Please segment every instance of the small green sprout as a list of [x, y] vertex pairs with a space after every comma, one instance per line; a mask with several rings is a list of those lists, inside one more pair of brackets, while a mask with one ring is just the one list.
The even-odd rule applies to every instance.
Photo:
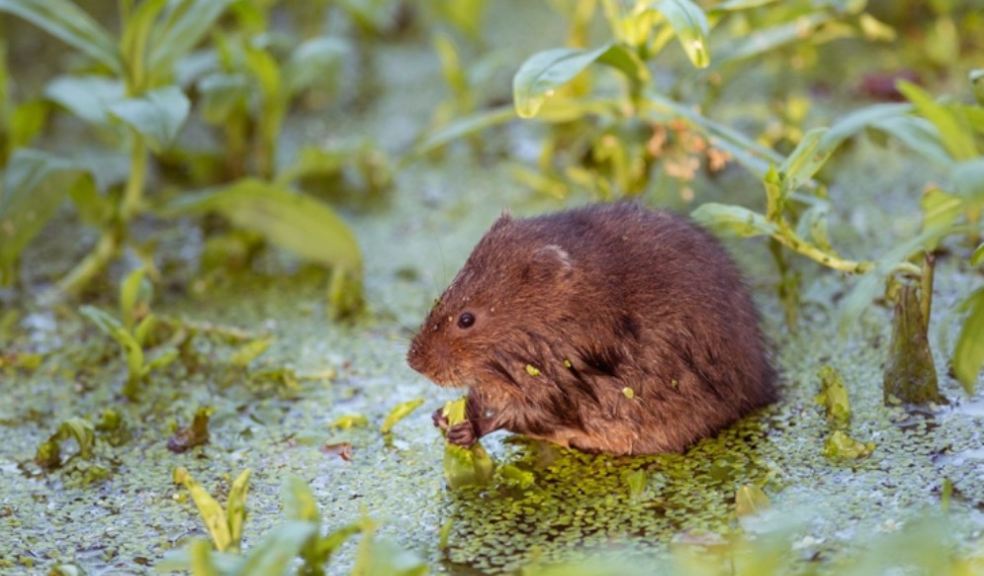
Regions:
[[208, 530], [215, 548], [221, 552], [228, 550], [238, 551], [241, 543], [243, 526], [246, 519], [245, 503], [251, 471], [247, 468], [237, 477], [230, 488], [225, 510], [201, 485], [194, 480], [185, 468], [179, 467], [174, 471], [173, 478], [174, 482], [183, 486], [189, 491]]

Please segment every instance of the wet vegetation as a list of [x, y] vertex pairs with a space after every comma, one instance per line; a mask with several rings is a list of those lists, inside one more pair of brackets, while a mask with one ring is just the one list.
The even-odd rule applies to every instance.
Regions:
[[[360, 575], [473, 574], [984, 574], [984, 242], [984, 13], [976, 1], [793, 0], [514, 0], [0, 0], [0, 526], [0, 573], [356, 574]], [[452, 426], [466, 417], [460, 392], [439, 389], [404, 367], [408, 339], [481, 233], [504, 208], [528, 215], [586, 202], [628, 199], [683, 212], [722, 235], [753, 286], [782, 374], [782, 400], [682, 454], [617, 458], [584, 454], [524, 438], [495, 435], [468, 449], [449, 444], [430, 419], [437, 408]]]

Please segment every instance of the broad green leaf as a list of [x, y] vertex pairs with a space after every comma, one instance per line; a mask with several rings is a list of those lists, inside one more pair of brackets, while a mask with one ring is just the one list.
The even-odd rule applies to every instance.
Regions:
[[242, 74], [213, 73], [203, 78], [198, 83], [197, 87], [201, 97], [201, 106], [202, 116], [206, 122], [214, 124], [223, 124], [229, 120], [233, 113], [239, 110], [245, 110], [251, 93], [251, 85], [248, 77]]
[[692, 212], [691, 216], [694, 220], [707, 227], [727, 234], [742, 237], [771, 236], [777, 232], [776, 226], [760, 214], [739, 206], [721, 204], [717, 203], [705, 203]]
[[513, 106], [502, 106], [502, 107], [485, 110], [459, 118], [428, 135], [413, 149], [413, 155], [418, 156], [426, 154], [457, 139], [482, 131], [494, 126], [506, 123], [516, 118], [516, 113]]
[[174, 471], [174, 482], [182, 485], [189, 491], [216, 548], [220, 551], [226, 551], [232, 543], [226, 513], [217, 501], [199, 484], [193, 479], [186, 469], [179, 467]]
[[952, 177], [954, 192], [965, 200], [976, 205], [984, 204], [984, 158], [977, 159], [958, 163], [953, 170]]
[[28, 21], [73, 47], [85, 53], [118, 74], [122, 72], [122, 62], [112, 37], [99, 23], [70, 0], [0, 0], [0, 12], [10, 12]]
[[45, 97], [65, 108], [74, 115], [84, 121], [99, 127], [105, 127], [109, 125], [109, 106], [125, 99], [125, 87], [120, 81], [100, 76], [59, 76], [49, 83], [45, 89]]
[[123, 23], [123, 28], [120, 43], [120, 52], [124, 60], [127, 71], [126, 80], [131, 93], [141, 93], [148, 87], [147, 76], [147, 44], [150, 36], [152, 24], [166, 4], [168, 0], [144, 0], [133, 10], [129, 11]]
[[758, 513], [766, 509], [770, 506], [770, 500], [760, 487], [751, 484], [741, 486], [736, 490], [735, 502], [736, 516], [742, 517]]
[[397, 404], [389, 413], [384, 420], [380, 430], [384, 434], [389, 434], [397, 423], [412, 413], [424, 403], [424, 399], [418, 398]]
[[827, 161], [840, 142], [823, 139], [828, 129], [822, 128], [817, 128], [806, 133], [800, 142], [779, 168], [779, 171], [782, 175], [782, 186], [785, 194], [797, 190], [811, 180], [818, 171]]
[[[984, 367], [984, 290], [978, 290], [968, 298], [961, 307], [969, 308], [970, 312], [963, 324], [953, 355], [952, 364], [954, 373], [968, 394], [972, 394], [982, 367]], [[975, 253], [975, 259], [982, 253], [983, 244]]]
[[330, 86], [343, 60], [350, 51], [348, 44], [342, 39], [327, 36], [307, 40], [294, 50], [284, 68], [284, 77], [286, 81], [286, 93], [291, 96], [319, 85], [324, 86]]
[[243, 527], [245, 523], [247, 515], [246, 508], [246, 501], [251, 470], [247, 468], [240, 473], [238, 477], [234, 480], [229, 492], [226, 508], [226, 516], [229, 527], [229, 533], [231, 541], [230, 546], [232, 550], [238, 550], [241, 544]]
[[[961, 199], [954, 195], [944, 192], [938, 188], [932, 187], [923, 193], [920, 204], [923, 218], [923, 231], [934, 229], [947, 230], [960, 218], [963, 209]], [[927, 244], [927, 249], [935, 249], [937, 242], [933, 241]]]
[[33, 149], [19, 149], [10, 158], [3, 176], [3, 186], [0, 190], [0, 284], [12, 281], [15, 273], [14, 267], [22, 250], [32, 241], [54, 214], [74, 182], [85, 174], [82, 168], [74, 162]]
[[593, 50], [585, 50], [564, 48], [547, 50], [536, 54], [525, 61], [513, 79], [514, 104], [518, 115], [523, 118], [535, 117], [546, 98], [553, 95], [556, 90], [566, 84], [592, 64], [598, 62], [610, 65], [620, 70], [632, 81], [641, 84], [648, 82], [649, 74], [644, 63], [632, 52], [621, 45], [609, 43]]
[[164, 17], [154, 29], [150, 47], [149, 66], [152, 76], [156, 78], [164, 78], [168, 76], [174, 63], [194, 49], [208, 33], [214, 24], [233, 0], [172, 0]]
[[173, 142], [185, 121], [190, 109], [190, 102], [178, 86], [170, 86], [145, 93], [142, 97], [129, 99], [110, 105], [111, 113], [146, 138], [152, 150], [159, 153], [165, 151]]
[[417, 555], [405, 550], [386, 540], [379, 540], [370, 531], [363, 535], [357, 554], [355, 565], [352, 572], [352, 576], [423, 576], [429, 573], [428, 567]]
[[330, 150], [313, 147], [305, 147], [296, 154], [296, 160], [289, 166], [281, 171], [276, 178], [276, 184], [285, 186], [301, 178], [314, 177], [329, 177], [339, 174], [347, 163], [356, 155], [359, 149], [356, 145], [335, 150]]
[[238, 576], [278, 576], [292, 572], [292, 562], [307, 541], [318, 532], [319, 527], [311, 522], [293, 521], [287, 521], [277, 526], [267, 533], [260, 542], [251, 547], [240, 568], [237, 572]]
[[706, 16], [700, 6], [689, 0], [660, 0], [652, 3], [652, 7], [664, 15], [669, 22], [683, 49], [694, 66], [701, 69], [706, 68], [710, 63], [710, 56], [707, 44], [707, 36], [710, 32]]
[[326, 205], [310, 197], [294, 192], [287, 188], [258, 180], [244, 179], [224, 188], [197, 194], [183, 196], [169, 206], [165, 213], [178, 214], [218, 212], [238, 226], [261, 234], [271, 242], [291, 251], [304, 258], [323, 264], [361, 272], [361, 257], [356, 238], [347, 225]]
[[919, 113], [936, 126], [943, 144], [953, 157], [958, 160], [968, 160], [978, 156], [972, 133], [966, 129], [964, 123], [947, 107], [936, 102], [926, 91], [914, 84], [906, 81], [900, 81], [897, 85], [897, 89], [911, 102]]

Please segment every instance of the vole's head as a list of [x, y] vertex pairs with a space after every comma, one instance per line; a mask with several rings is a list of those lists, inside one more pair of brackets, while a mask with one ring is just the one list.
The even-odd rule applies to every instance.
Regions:
[[518, 347], [531, 332], [548, 334], [566, 313], [576, 278], [576, 264], [562, 246], [545, 241], [534, 224], [502, 215], [475, 248], [462, 269], [437, 301], [410, 346], [407, 357], [410, 366], [442, 387], [458, 387], [490, 385], [504, 378], [501, 367], [508, 364], [505, 356]]

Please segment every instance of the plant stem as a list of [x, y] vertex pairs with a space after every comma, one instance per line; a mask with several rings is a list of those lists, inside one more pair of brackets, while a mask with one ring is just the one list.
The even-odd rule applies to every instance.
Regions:
[[131, 168], [120, 210], [120, 220], [125, 231], [131, 219], [139, 213], [142, 201], [148, 162], [147, 146], [144, 137], [134, 131], [132, 135]]
[[924, 324], [924, 330], [928, 330], [932, 308], [933, 289], [935, 265], [935, 255], [930, 252], [926, 252], [924, 256], [924, 262], [921, 277], [921, 296], [920, 301], [922, 316]]
[[95, 249], [91, 252], [63, 278], [57, 284], [59, 292], [70, 295], [75, 295], [83, 289], [95, 276], [99, 274], [116, 255], [119, 251], [120, 241], [118, 230], [114, 229], [104, 231]]
[[858, 261], [846, 260], [830, 254], [803, 240], [785, 226], [780, 226], [779, 233], [773, 235], [774, 239], [795, 252], [799, 253], [827, 267], [840, 271], [850, 273], [864, 273], [869, 271], [874, 267], [874, 263], [869, 261]]

